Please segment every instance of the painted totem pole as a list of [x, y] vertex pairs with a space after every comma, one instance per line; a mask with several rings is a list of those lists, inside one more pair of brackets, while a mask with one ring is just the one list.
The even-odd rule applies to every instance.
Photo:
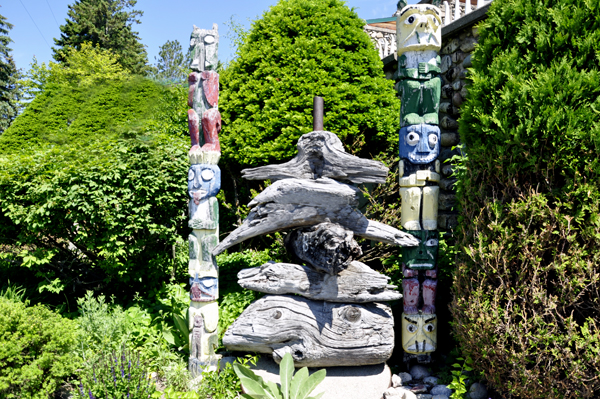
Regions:
[[437, 284], [437, 263], [438, 242], [437, 221], [440, 172], [440, 163], [437, 159], [440, 149], [440, 130], [438, 126], [438, 113], [441, 91], [440, 65], [441, 31], [442, 27], [441, 12], [437, 7], [428, 4], [408, 5], [401, 0], [398, 4], [399, 12], [397, 19], [398, 63], [396, 87], [401, 99], [401, 107], [399, 140], [400, 166], [401, 222], [403, 229], [421, 240], [419, 247], [402, 248], [403, 270], [404, 311], [402, 317], [402, 341], [406, 362], [415, 359], [421, 363], [431, 362], [431, 354], [437, 348], [437, 321], [435, 303]]
[[218, 135], [221, 128], [221, 118], [218, 108], [219, 86], [219, 76], [216, 70], [218, 59], [218, 28], [216, 23], [211, 30], [200, 29], [194, 26], [190, 44], [193, 58], [190, 68], [194, 71], [189, 75], [188, 114], [188, 122], [191, 141], [191, 148], [189, 152], [190, 167], [188, 177], [189, 209], [189, 227], [193, 230], [189, 237], [189, 277], [191, 302], [188, 316], [190, 333], [189, 340], [190, 351], [189, 368], [194, 378], [204, 371], [218, 368], [218, 355], [214, 354], [218, 343], [217, 327], [218, 323], [218, 268], [212, 252], [219, 242], [219, 210], [216, 196], [220, 189], [221, 181], [221, 172], [217, 165], [221, 155]]

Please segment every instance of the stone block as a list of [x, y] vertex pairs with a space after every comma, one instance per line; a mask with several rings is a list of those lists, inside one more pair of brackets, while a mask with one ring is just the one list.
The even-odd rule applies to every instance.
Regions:
[[452, 61], [454, 64], [461, 63], [465, 59], [466, 55], [467, 54], [460, 51], [456, 51], [458, 52], [453, 53], [451, 57], [452, 57]]
[[463, 98], [467, 98], [468, 96], [468, 86], [464, 84], [460, 91], [460, 93]]
[[459, 91], [462, 87], [463, 83], [459, 80], [456, 81], [452, 83], [452, 87], [454, 91]]
[[437, 382], [438, 382], [438, 378], [433, 376], [431, 376], [423, 379], [423, 382], [428, 385], [433, 386], [438, 385]]
[[463, 99], [459, 91], [458, 91], [454, 93], [452, 99], [452, 104], [459, 110], [463, 102]]
[[451, 85], [449, 84], [447, 84], [443, 86], [441, 90], [442, 90], [441, 97], [447, 99], [451, 98], [453, 93], [453, 90]]
[[450, 176], [453, 172], [453, 165], [451, 164], [446, 164], [442, 167], [441, 171], [444, 176]]
[[417, 379], [421, 380], [425, 378], [430, 376], [430, 374], [429, 370], [425, 367], [417, 364], [412, 366], [409, 371], [410, 375], [415, 379]]
[[456, 202], [456, 198], [455, 194], [449, 194], [443, 193], [445, 194], [439, 194], [438, 199], [438, 209], [441, 211], [450, 211], [455, 206]]
[[[395, 380], [401, 384], [392, 386], [396, 387], [404, 385], [405, 385], [412, 381], [412, 377], [409, 373], [403, 372], [396, 375], [394, 375], [398, 378]], [[394, 379], [392, 379], [392, 382], [394, 382]]]
[[440, 71], [442, 72], [440, 73], [446, 73], [452, 64], [452, 56], [450, 55], [446, 55], [442, 57], [441, 67]]
[[458, 179], [442, 179], [439, 184], [440, 189], [444, 190], [449, 191], [453, 190], [453, 187], [457, 180]]
[[460, 42], [458, 38], [453, 38], [447, 45], [442, 48], [441, 53], [442, 54], [450, 54], [456, 51], [460, 46]]
[[446, 129], [447, 130], [457, 130], [458, 128], [458, 122], [455, 120], [445, 115], [442, 119], [440, 124], [442, 128]]
[[468, 53], [472, 52], [475, 48], [477, 41], [476, 39], [471, 37], [472, 38], [467, 38], [461, 43], [460, 48], [463, 52]]
[[446, 147], [451, 147], [457, 145], [459, 142], [459, 137], [458, 133], [454, 132], [445, 132], [441, 134], [441, 146]]
[[485, 385], [479, 383], [475, 383], [473, 384], [472, 384], [469, 390], [468, 396], [472, 399], [484, 399], [488, 397], [488, 393], [486, 388]]
[[460, 155], [461, 153], [460, 149], [455, 147], [456, 148], [454, 148], [445, 147], [441, 149], [438, 159], [443, 163], [449, 159], [456, 155]]
[[443, 395], [448, 397], [452, 394], [452, 390], [451, 389], [444, 385], [436, 385], [431, 389], [430, 393], [435, 396], [436, 395]]
[[474, 38], [478, 38], [479, 36], [479, 30], [478, 28], [474, 26], [471, 31], [471, 35], [472, 34]]
[[432, 399], [433, 396], [429, 394], [417, 394], [417, 399]]
[[467, 68], [472, 66], [472, 54], [469, 54], [463, 61], [462, 63], [463, 67]]

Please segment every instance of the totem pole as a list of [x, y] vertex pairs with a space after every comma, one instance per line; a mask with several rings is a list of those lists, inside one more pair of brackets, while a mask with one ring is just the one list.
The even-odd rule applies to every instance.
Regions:
[[440, 57], [442, 20], [440, 10], [429, 4], [408, 5], [401, 0], [398, 4], [397, 30], [398, 68], [396, 75], [396, 87], [401, 99], [400, 131], [399, 135], [401, 214], [401, 225], [409, 233], [420, 239], [420, 246], [402, 249], [403, 271], [404, 311], [402, 317], [402, 341], [406, 362], [415, 359], [420, 363], [428, 363], [437, 346], [437, 322], [435, 304], [437, 284], [437, 263], [438, 242], [437, 221], [440, 172], [440, 163], [437, 159], [440, 149], [440, 130], [438, 126], [438, 112], [441, 92]]
[[217, 165], [220, 158], [220, 148], [218, 136], [221, 128], [221, 118], [218, 108], [219, 86], [219, 75], [215, 70], [217, 66], [218, 32], [217, 24], [213, 24], [213, 30], [198, 29], [195, 25], [191, 36], [190, 48], [193, 58], [190, 68], [193, 70], [188, 79], [189, 86], [188, 103], [188, 123], [191, 140], [191, 148], [189, 152], [190, 165], [188, 176], [189, 212], [189, 227], [193, 230], [189, 237], [189, 262], [190, 304], [188, 317], [190, 330], [189, 341], [190, 352], [189, 369], [193, 377], [197, 377], [204, 371], [217, 369], [219, 356], [214, 353], [218, 343], [217, 327], [218, 323], [218, 268], [212, 251], [218, 244], [219, 210], [216, 196], [220, 189], [221, 173]]

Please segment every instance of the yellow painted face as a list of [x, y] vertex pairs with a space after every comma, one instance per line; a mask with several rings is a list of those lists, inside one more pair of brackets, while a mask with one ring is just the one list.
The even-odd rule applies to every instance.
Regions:
[[441, 39], [442, 23], [440, 10], [434, 6], [423, 4], [409, 5], [403, 8], [397, 18], [397, 47], [398, 55], [402, 55], [404, 52], [411, 51], [433, 50], [438, 51], [441, 49]]
[[437, 318], [435, 314], [423, 314], [409, 315], [402, 313], [402, 345], [405, 352], [415, 354], [421, 354], [433, 352], [437, 349]]

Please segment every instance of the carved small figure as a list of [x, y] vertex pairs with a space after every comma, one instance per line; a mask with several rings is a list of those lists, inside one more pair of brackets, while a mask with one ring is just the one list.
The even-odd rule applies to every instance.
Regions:
[[401, 126], [425, 124], [437, 125], [439, 122], [438, 116], [441, 93], [441, 80], [438, 76], [427, 80], [421, 80], [405, 79], [401, 80], [397, 83], [396, 87], [401, 99]]
[[436, 231], [422, 230], [418, 231], [410, 230], [409, 233], [418, 238], [421, 241], [417, 247], [402, 247], [401, 252], [403, 261], [409, 269], [424, 270], [433, 269], [436, 267], [439, 244], [439, 233]]
[[419, 282], [417, 278], [409, 278], [402, 281], [404, 302], [404, 313], [412, 315], [420, 313], [418, 311], [420, 288]]
[[432, 50], [439, 51], [441, 48], [441, 37], [442, 25], [441, 12], [437, 7], [425, 4], [406, 5], [401, 11], [397, 18], [397, 47], [398, 55], [402, 55], [405, 51], [415, 51]]
[[431, 315], [427, 314], [419, 314], [411, 315], [402, 313], [402, 344], [403, 348], [407, 353], [416, 354], [425, 354], [435, 351], [437, 347], [437, 318], [435, 314]]
[[424, 314], [436, 314], [435, 302], [437, 287], [437, 280], [427, 279], [422, 284], [423, 305], [422, 312]]
[[197, 272], [194, 278], [190, 277], [189, 282], [191, 287], [190, 292], [190, 299], [195, 302], [210, 302], [216, 300], [218, 297], [218, 279], [213, 277], [205, 277], [199, 278]]
[[219, 39], [218, 30], [218, 26], [215, 22], [211, 30], [201, 29], [194, 25], [190, 40], [190, 49], [192, 57], [190, 68], [195, 71], [215, 70], [218, 63], [218, 43]]
[[401, 159], [407, 160], [414, 164], [427, 164], [436, 160], [439, 155], [440, 147], [440, 139], [441, 133], [439, 127], [426, 124], [419, 124], [401, 128], [399, 134], [399, 154]]
[[202, 340], [204, 332], [204, 323], [203, 318], [201, 314], [195, 314], [193, 321], [193, 327], [192, 331], [191, 338], [190, 354], [192, 358], [200, 359], [202, 356]]
[[337, 224], [325, 222], [308, 228], [297, 229], [291, 232], [285, 239], [286, 244], [291, 251], [299, 258], [307, 262], [314, 268], [329, 274], [334, 275], [347, 268], [351, 261], [362, 254], [360, 247], [354, 239], [352, 231], [348, 230]]
[[197, 229], [216, 229], [218, 225], [218, 203], [215, 197], [220, 189], [221, 181], [221, 171], [217, 165], [207, 164], [196, 164], [190, 166], [188, 176], [188, 190], [190, 198], [189, 206], [190, 216], [190, 227]]

